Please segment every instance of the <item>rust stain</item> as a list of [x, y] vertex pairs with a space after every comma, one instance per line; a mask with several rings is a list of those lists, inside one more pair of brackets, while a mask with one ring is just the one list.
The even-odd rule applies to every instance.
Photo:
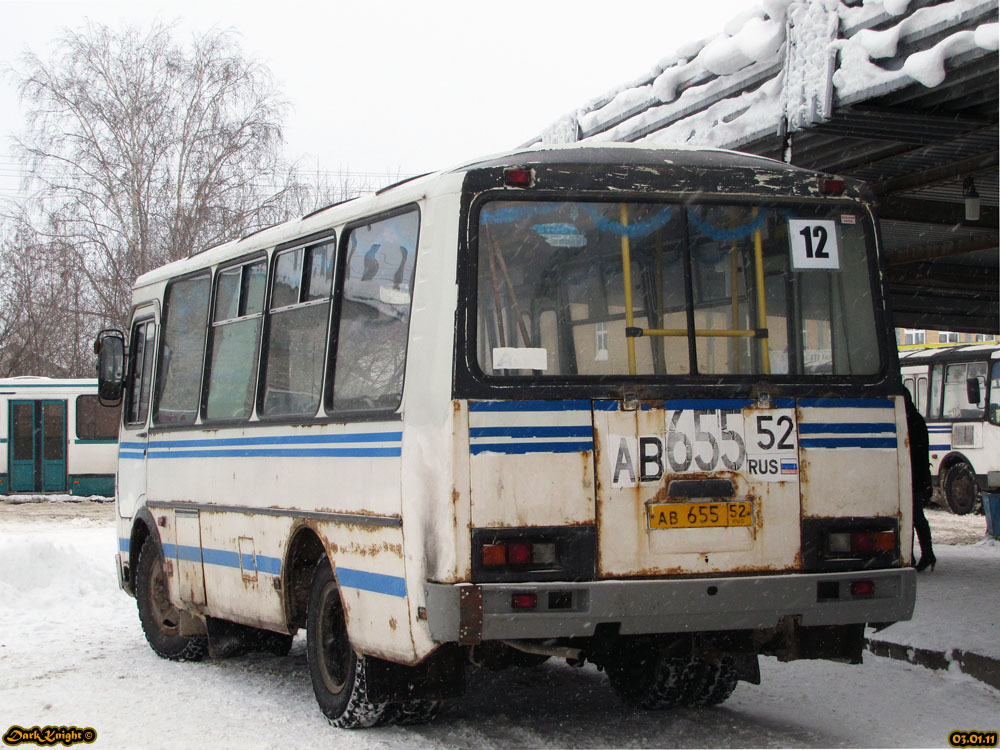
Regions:
[[810, 462], [808, 457], [801, 451], [799, 453], [799, 474], [800, 494], [804, 494], [809, 481], [809, 476]]
[[389, 622], [389, 626], [391, 630], [395, 631], [397, 628], [397, 622], [395, 618], [394, 617], [390, 617]]

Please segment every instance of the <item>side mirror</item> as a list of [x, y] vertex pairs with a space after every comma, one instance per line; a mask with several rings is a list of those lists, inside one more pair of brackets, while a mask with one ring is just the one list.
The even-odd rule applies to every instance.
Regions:
[[981, 392], [980, 383], [978, 378], [968, 378], [966, 382], [967, 388], [967, 399], [970, 404], [976, 405], [980, 403], [981, 397]]
[[95, 350], [98, 355], [97, 369], [98, 383], [98, 396], [102, 405], [109, 406], [115, 406], [121, 401], [124, 389], [125, 349], [123, 332], [116, 329], [108, 329], [100, 332], [95, 343]]

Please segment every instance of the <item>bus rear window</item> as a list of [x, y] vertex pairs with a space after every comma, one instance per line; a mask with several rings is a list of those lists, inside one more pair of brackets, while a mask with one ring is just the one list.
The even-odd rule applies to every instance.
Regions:
[[491, 201], [479, 211], [477, 361], [483, 374], [503, 377], [751, 375], [874, 375], [881, 369], [875, 323], [867, 234], [863, 217], [850, 209], [796, 205], [688, 205], [650, 203]]

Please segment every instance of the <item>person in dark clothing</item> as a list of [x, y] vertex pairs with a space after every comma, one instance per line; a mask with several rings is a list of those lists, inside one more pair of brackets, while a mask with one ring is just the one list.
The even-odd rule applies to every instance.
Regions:
[[923, 510], [924, 503], [930, 499], [933, 491], [929, 460], [929, 442], [926, 422], [915, 406], [909, 391], [904, 390], [904, 395], [910, 456], [913, 505], [913, 527], [920, 545], [921, 555], [915, 567], [918, 573], [930, 567], [932, 572], [937, 561], [932, 549], [931, 532]]

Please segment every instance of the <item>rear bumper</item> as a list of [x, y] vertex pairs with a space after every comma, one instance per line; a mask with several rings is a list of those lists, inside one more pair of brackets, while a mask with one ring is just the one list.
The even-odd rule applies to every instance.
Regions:
[[[911, 618], [915, 599], [915, 571], [911, 568], [813, 574], [788, 574], [747, 577], [628, 581], [618, 580], [573, 583], [425, 584], [428, 624], [434, 641], [472, 644], [487, 640], [592, 636], [599, 624], [616, 623], [620, 634], [641, 634], [763, 629], [777, 627], [782, 617], [798, 617], [802, 626], [902, 621]], [[537, 608], [517, 611], [512, 606], [512, 594], [536, 594]], [[876, 586], [873, 596], [852, 597], [851, 583], [870, 580]]]

